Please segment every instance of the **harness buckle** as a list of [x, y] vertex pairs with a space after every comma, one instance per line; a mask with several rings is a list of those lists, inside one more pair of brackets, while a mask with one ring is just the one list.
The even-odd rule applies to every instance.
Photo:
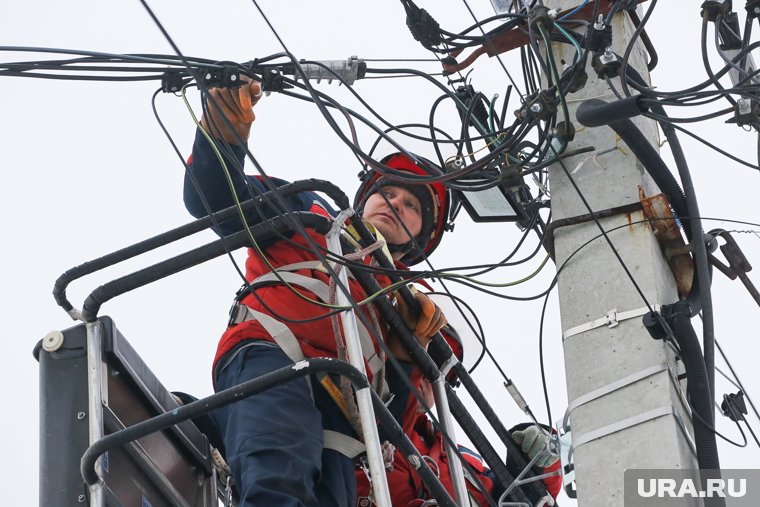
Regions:
[[229, 318], [227, 324], [228, 328], [232, 326], [240, 323], [244, 319], [246, 311], [246, 305], [235, 300], [230, 308], [229, 313]]
[[246, 296], [251, 293], [252, 289], [253, 288], [251, 284], [246, 282], [246, 283], [242, 284], [240, 288], [236, 291], [235, 296], [235, 301], [238, 302], [242, 300]]

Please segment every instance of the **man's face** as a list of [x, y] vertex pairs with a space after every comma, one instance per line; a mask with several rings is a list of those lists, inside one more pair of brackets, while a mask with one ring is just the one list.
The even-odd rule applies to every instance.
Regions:
[[412, 240], [405, 230], [404, 225], [414, 238], [421, 232], [422, 225], [421, 204], [414, 195], [403, 187], [389, 186], [384, 186], [367, 199], [364, 208], [363, 218], [371, 223], [384, 237], [389, 244], [402, 245]]

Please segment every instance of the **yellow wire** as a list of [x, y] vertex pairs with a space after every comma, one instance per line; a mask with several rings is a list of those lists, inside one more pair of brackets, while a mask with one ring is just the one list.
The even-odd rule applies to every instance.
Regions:
[[[255, 239], [246, 218], [233, 184], [229, 170], [217, 145], [216, 140], [212, 138], [208, 132], [202, 127], [187, 98], [186, 93], [187, 85], [182, 90], [182, 98], [196, 126], [210, 144], [220, 163], [223, 170], [241, 220], [251, 242], [254, 248], [270, 270], [272, 272], [277, 273], [276, 269], [271, 263]], [[319, 306], [332, 309], [348, 310], [354, 308], [351, 306], [343, 306], [333, 305], [312, 299], [301, 293], [293, 286], [280, 277], [279, 280], [295, 294], [306, 301]]]
[[471, 157], [475, 155], [484, 150], [505, 136], [505, 133], [500, 133], [491, 141], [486, 144], [481, 148], [469, 154], [457, 155], [452, 156], [445, 160], [445, 164], [448, 164], [449, 161], [459, 159], [464, 159], [468, 157]]
[[545, 266], [550, 258], [548, 254], [535, 271], [523, 278], [515, 281], [503, 283], [492, 283], [480, 281], [474, 278], [468, 277], [470, 276], [452, 273], [442, 272], [436, 275], [442, 278], [457, 279], [463, 279], [477, 285], [492, 287], [509, 287], [521, 284], [535, 277]]

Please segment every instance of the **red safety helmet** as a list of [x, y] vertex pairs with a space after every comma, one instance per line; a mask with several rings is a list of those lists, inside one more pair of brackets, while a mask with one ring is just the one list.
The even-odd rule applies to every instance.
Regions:
[[[420, 234], [411, 241], [403, 245], [388, 245], [391, 251], [401, 251], [405, 254], [399, 259], [404, 263], [409, 266], [419, 263], [434, 251], [440, 242], [447, 225], [449, 209], [451, 200], [449, 191], [441, 182], [427, 183], [416, 183], [409, 181], [400, 181], [383, 176], [379, 171], [368, 170], [359, 175], [362, 181], [354, 199], [354, 207], [357, 212], [361, 213], [368, 198], [384, 186], [392, 186], [401, 187], [410, 191], [420, 201], [422, 208], [422, 225]], [[408, 156], [402, 153], [393, 153], [382, 159], [380, 163], [394, 169], [422, 176], [431, 176], [431, 173], [419, 166]], [[436, 167], [432, 162], [422, 159], [432, 167]]]

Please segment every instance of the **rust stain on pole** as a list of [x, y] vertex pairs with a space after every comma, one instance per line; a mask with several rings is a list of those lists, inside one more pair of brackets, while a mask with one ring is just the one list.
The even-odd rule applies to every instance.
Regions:
[[691, 254], [691, 248], [686, 244], [674, 217], [666, 197], [662, 194], [647, 197], [641, 187], [639, 187], [639, 195], [643, 210], [644, 216], [648, 219], [660, 246], [668, 262], [676, 282], [678, 294], [683, 297], [689, 294], [694, 276], [694, 264]]

